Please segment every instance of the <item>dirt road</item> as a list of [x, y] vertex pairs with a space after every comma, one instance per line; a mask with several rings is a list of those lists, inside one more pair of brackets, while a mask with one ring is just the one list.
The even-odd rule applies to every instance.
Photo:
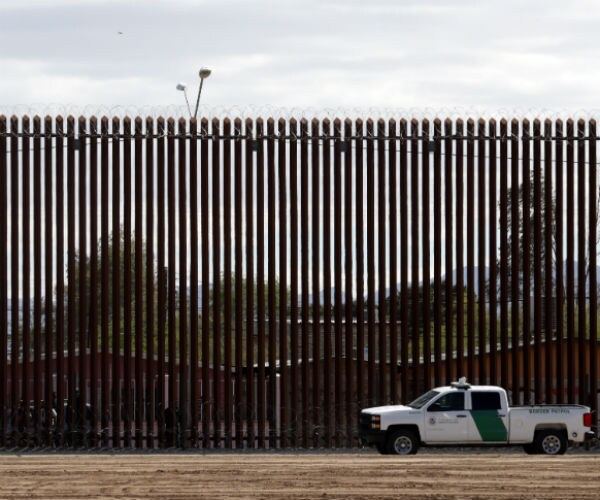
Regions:
[[598, 498], [600, 494], [600, 455], [568, 455], [561, 457], [534, 457], [516, 454], [423, 454], [408, 458], [387, 457], [367, 454], [238, 454], [108, 455], [43, 455], [37, 454], [0, 455], [0, 498], [183, 498], [292, 500], [301, 499], [366, 499], [424, 498], [432, 499], [465, 498], [523, 499], [546, 498]]

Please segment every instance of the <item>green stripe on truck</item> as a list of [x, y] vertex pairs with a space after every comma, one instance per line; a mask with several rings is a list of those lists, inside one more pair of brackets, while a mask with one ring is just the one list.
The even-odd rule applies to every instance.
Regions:
[[475, 423], [479, 433], [483, 441], [507, 441], [507, 430], [502, 420], [498, 415], [497, 410], [472, 410], [470, 413]]

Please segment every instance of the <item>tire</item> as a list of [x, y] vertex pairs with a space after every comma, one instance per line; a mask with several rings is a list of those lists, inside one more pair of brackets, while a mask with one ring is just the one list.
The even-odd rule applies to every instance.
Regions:
[[384, 455], [388, 454], [387, 448], [385, 443], [377, 443], [375, 446], [377, 450], [380, 454]]
[[568, 446], [568, 443], [564, 431], [558, 430], [545, 430], [537, 433], [534, 443], [536, 452], [540, 454], [553, 455], [561, 455], [565, 453]]
[[526, 454], [530, 455], [535, 454], [537, 454], [536, 448], [534, 443], [529, 443], [522, 446]]
[[397, 455], [409, 455], [416, 454], [419, 446], [419, 443], [417, 437], [413, 431], [406, 429], [401, 429], [391, 433], [386, 443], [388, 454]]

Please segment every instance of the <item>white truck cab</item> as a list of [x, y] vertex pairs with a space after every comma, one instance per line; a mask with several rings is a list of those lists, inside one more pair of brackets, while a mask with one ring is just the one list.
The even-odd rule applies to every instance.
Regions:
[[386, 406], [363, 409], [360, 416], [359, 431], [361, 439], [366, 445], [373, 445], [383, 454], [415, 454], [419, 446], [469, 446], [488, 445], [499, 446], [522, 445], [527, 453], [563, 454], [570, 443], [580, 443], [596, 437], [591, 431], [592, 419], [589, 407], [577, 405], [541, 405], [518, 407], [509, 407], [506, 391], [498, 386], [472, 386], [463, 378], [449, 386], [435, 388], [422, 395], [407, 405]]

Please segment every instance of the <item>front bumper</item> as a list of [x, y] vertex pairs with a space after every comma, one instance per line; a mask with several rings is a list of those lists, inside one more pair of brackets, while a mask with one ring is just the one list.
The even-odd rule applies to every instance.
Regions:
[[381, 420], [376, 418], [378, 417], [366, 412], [361, 412], [359, 416], [359, 440], [363, 445], [370, 446], [384, 443], [386, 431], [373, 427], [373, 419]]
[[359, 431], [359, 435], [360, 441], [364, 444], [368, 446], [379, 444], [383, 444], [385, 441], [386, 431], [360, 427]]

